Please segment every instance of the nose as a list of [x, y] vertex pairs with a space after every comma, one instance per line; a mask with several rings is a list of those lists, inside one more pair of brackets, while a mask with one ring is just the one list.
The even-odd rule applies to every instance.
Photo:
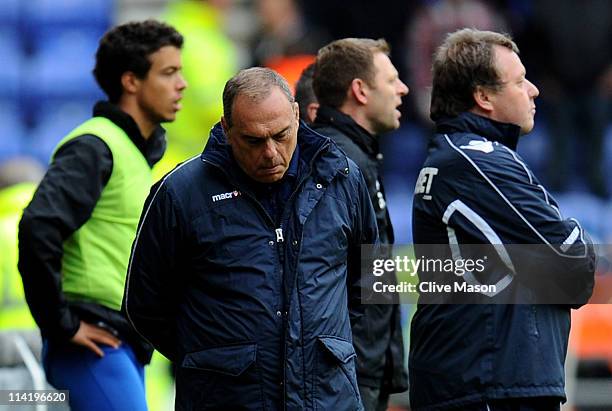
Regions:
[[529, 92], [530, 97], [531, 97], [534, 99], [539, 96], [539, 90], [533, 83], [528, 80], [527, 81], [529, 84], [530, 89]]
[[177, 89], [180, 91], [185, 90], [183, 89], [187, 88], [188, 83], [187, 82], [182, 74], [179, 74], [179, 78], [177, 84]]
[[403, 96], [407, 95], [409, 91], [409, 89], [405, 83], [398, 79], [399, 85], [398, 90], [400, 95]]
[[277, 155], [277, 151], [275, 143], [272, 138], [267, 140], [269, 141], [266, 141], [263, 153], [263, 157], [266, 159], [270, 160], [271, 159], [275, 159]]

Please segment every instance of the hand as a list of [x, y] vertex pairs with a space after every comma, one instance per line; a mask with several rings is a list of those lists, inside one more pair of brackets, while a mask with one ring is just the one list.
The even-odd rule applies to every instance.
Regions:
[[100, 357], [104, 357], [104, 353], [96, 343], [105, 344], [117, 349], [121, 343], [119, 339], [107, 331], [94, 325], [81, 321], [76, 334], [72, 337], [70, 341], [75, 344], [83, 346], [94, 352]]

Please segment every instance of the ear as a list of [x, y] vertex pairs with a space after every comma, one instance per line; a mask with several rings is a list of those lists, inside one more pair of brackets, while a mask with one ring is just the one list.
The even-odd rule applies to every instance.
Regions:
[[295, 118], [297, 123], [299, 124], [299, 118], [300, 120], [299, 113], [299, 105], [297, 102], [293, 102], [292, 105], [292, 106], [294, 113]]
[[121, 78], [121, 82], [124, 92], [128, 94], [132, 94], [137, 93], [140, 81], [133, 72], [127, 71], [122, 74]]
[[355, 100], [361, 104], [367, 104], [367, 84], [362, 79], [356, 78], [352, 80], [349, 89], [349, 96], [352, 96]]
[[316, 103], [312, 102], [314, 103], [309, 103], [307, 106], [307, 119], [311, 124], [315, 121], [317, 113], [317, 111], [319, 107], [319, 103]]
[[480, 86], [476, 86], [476, 88], [473, 93], [473, 97], [476, 104], [477, 108], [483, 111], [488, 113], [493, 110], [492, 100], [491, 102], [493, 92], [491, 89]]
[[220, 120], [224, 133], [227, 137], [229, 129], [229, 128], [225, 119], [223, 115]]

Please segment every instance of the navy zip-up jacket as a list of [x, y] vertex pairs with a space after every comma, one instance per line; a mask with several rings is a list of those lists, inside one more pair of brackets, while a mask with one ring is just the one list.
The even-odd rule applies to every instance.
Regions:
[[124, 298], [124, 309], [135, 328], [161, 352], [177, 364], [177, 384], [176, 407], [180, 410], [228, 409], [259, 410], [362, 410], [357, 385], [350, 321], [360, 321], [359, 244], [377, 242], [376, 219], [361, 172], [330, 140], [303, 126], [298, 131], [300, 165], [294, 190], [287, 201], [279, 225], [271, 218], [252, 192], [252, 184], [236, 164], [221, 128], [218, 124], [213, 130], [201, 158], [194, 158], [180, 165], [153, 188], [145, 206], [133, 248]]
[[[589, 237], [576, 220], [562, 218], [556, 202], [539, 182], [515, 150], [520, 131], [518, 126], [496, 122], [471, 113], [463, 113], [456, 117], [439, 121], [429, 148], [429, 153], [416, 184], [413, 207], [413, 232], [416, 249], [421, 244], [448, 244], [449, 248], [463, 244], [537, 244], [543, 246], [565, 244], [571, 249], [557, 259], [566, 262], [565, 269], [553, 273], [542, 265], [542, 277], [535, 280], [553, 287], [561, 283], [574, 293], [572, 303], [574, 307], [584, 304], [591, 295], [594, 280], [595, 256]], [[499, 304], [424, 304], [421, 299], [411, 325], [411, 341], [409, 365], [411, 407], [415, 410], [445, 410], [493, 399], [535, 397], [556, 397], [564, 401], [564, 365], [570, 326], [570, 305], [528, 304], [503, 305]], [[518, 294], [526, 292], [521, 283], [531, 280], [519, 269], [520, 261], [515, 261], [507, 278], [480, 281], [495, 282]], [[431, 280], [426, 273], [419, 273], [420, 281]]]

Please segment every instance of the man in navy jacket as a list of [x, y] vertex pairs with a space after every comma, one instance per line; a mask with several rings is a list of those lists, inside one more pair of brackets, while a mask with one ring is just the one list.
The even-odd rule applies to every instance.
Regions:
[[[363, 38], [346, 38], [334, 41], [319, 50], [312, 84], [319, 104], [313, 129], [322, 134], [328, 136], [358, 165], [364, 176], [376, 215], [381, 245], [390, 245], [394, 243], [394, 232], [386, 201], [382, 172], [382, 154], [379, 148], [379, 136], [400, 127], [400, 106], [409, 89], [400, 79], [397, 71], [389, 58], [390, 48], [386, 41]], [[404, 346], [400, 321], [400, 304], [382, 304], [368, 304], [364, 309], [364, 320], [352, 325], [353, 339], [357, 354], [357, 370], [360, 393], [366, 411], [383, 411], [387, 409], [390, 393], [406, 391], [408, 378], [405, 366]]]
[[[479, 298], [462, 301], [482, 304], [427, 304], [423, 293], [412, 323], [410, 357], [410, 397], [413, 410], [558, 410], [564, 399], [564, 367], [570, 324], [570, 308], [586, 303], [592, 292], [595, 257], [590, 238], [575, 219], [562, 219], [557, 204], [516, 152], [519, 135], [530, 132], [534, 125], [535, 102], [539, 90], [528, 80], [515, 43], [504, 34], [464, 29], [449, 35], [434, 57], [431, 117], [436, 123], [436, 133], [430, 143], [430, 151], [416, 184], [413, 211], [413, 229], [416, 248], [430, 249], [423, 244], [445, 244], [455, 258], [460, 257], [469, 244], [495, 244], [506, 274], [498, 276], [479, 276], [471, 272], [455, 279], [473, 286], [496, 285], [496, 291], [482, 294]], [[521, 244], [528, 250], [550, 249], [556, 252], [554, 261], [561, 269], [553, 272], [543, 264], [527, 272], [520, 269], [527, 264], [506, 251], [510, 244]], [[530, 289], [528, 284], [536, 284], [545, 289], [562, 286], [571, 296], [567, 301], [557, 298], [554, 305], [534, 297], [536, 288]], [[502, 296], [541, 304], [496, 304]], [[420, 272], [420, 282], [432, 281], [436, 273]]]
[[133, 249], [123, 305], [131, 322], [160, 352], [177, 364], [176, 409], [311, 410], [316, 409], [363, 410], [357, 385], [350, 321], [360, 320], [359, 244], [378, 242], [376, 220], [360, 170], [330, 140], [299, 124], [298, 108], [284, 79], [270, 69], [254, 68], [241, 71], [226, 84], [223, 95], [224, 113], [221, 123], [213, 129], [203, 154], [181, 164], [153, 188], [145, 206]]

